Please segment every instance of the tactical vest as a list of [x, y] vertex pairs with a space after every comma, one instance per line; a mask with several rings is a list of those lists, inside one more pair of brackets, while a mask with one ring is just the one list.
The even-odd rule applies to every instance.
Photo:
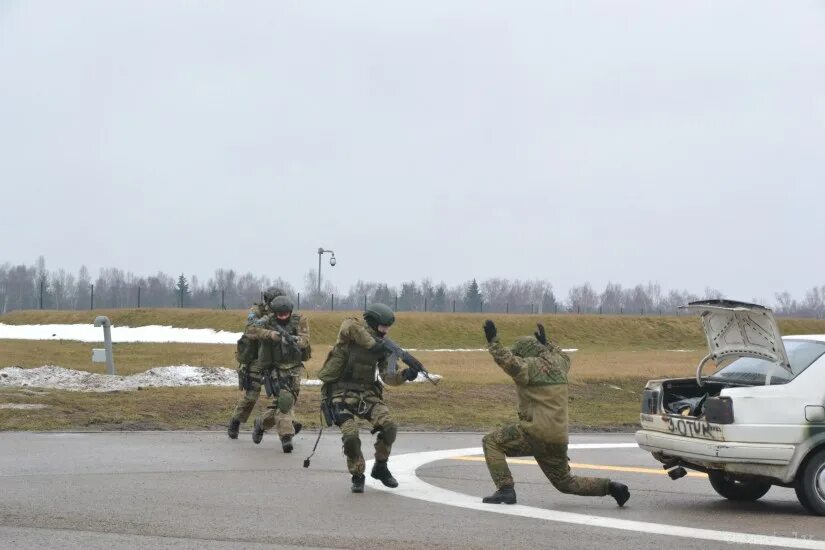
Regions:
[[386, 360], [386, 356], [383, 351], [377, 352], [372, 352], [354, 343], [351, 343], [346, 346], [346, 355], [347, 359], [344, 367], [344, 371], [340, 379], [335, 383], [335, 387], [341, 389], [359, 391], [365, 391], [379, 387], [376, 381], [376, 368], [380, 369], [380, 364]]
[[[298, 365], [302, 362], [302, 355], [294, 350], [290, 348], [287, 354], [283, 354], [282, 346], [278, 341], [272, 344], [272, 355], [273, 363], [280, 367], [290, 367]], [[293, 314], [287, 324], [283, 328], [290, 334], [297, 337], [300, 319], [300, 314]]]

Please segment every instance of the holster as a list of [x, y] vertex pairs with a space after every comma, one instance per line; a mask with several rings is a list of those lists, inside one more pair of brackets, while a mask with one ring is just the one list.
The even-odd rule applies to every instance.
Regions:
[[266, 392], [267, 397], [272, 397], [277, 395], [280, 389], [280, 386], [277, 379], [273, 379], [271, 370], [264, 375], [264, 384]]
[[331, 406], [327, 399], [321, 399], [321, 411], [323, 415], [326, 426], [329, 427], [333, 425], [333, 424], [338, 425], [338, 420], [335, 408]]

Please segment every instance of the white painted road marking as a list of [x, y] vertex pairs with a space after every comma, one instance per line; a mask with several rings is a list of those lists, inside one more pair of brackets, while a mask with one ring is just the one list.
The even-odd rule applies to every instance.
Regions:
[[[571, 524], [622, 530], [654, 535], [669, 536], [742, 544], [825, 550], [825, 542], [803, 539], [688, 527], [632, 520], [627, 520], [544, 509], [521, 505], [498, 505], [481, 503], [481, 496], [472, 496], [437, 487], [423, 481], [416, 476], [417, 468], [434, 461], [444, 460], [460, 456], [482, 454], [482, 448], [468, 448], [393, 455], [391, 462], [392, 471], [400, 486], [395, 489], [386, 488], [377, 480], [367, 477], [368, 484], [372, 489], [383, 490], [405, 497], [440, 504], [487, 512], [518, 516]], [[637, 444], [629, 443], [615, 444], [570, 444], [569, 449], [595, 449], [636, 448]], [[367, 463], [369, 469], [373, 461]]]

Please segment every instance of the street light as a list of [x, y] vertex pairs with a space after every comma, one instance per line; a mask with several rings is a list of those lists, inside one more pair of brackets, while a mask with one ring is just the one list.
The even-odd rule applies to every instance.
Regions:
[[318, 279], [318, 292], [320, 296], [321, 290], [321, 265], [322, 267], [321, 258], [324, 253], [330, 253], [331, 255], [329, 260], [330, 266], [335, 266], [337, 262], [334, 252], [331, 250], [326, 250], [319, 246], [317, 252], [319, 256]]

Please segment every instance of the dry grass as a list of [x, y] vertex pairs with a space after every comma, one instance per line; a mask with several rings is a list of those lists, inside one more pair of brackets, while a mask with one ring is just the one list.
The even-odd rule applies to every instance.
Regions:
[[[86, 393], [65, 391], [0, 388], [0, 404], [44, 404], [47, 408], [34, 410], [0, 409], [0, 430], [151, 430], [182, 429], [224, 429], [240, 392], [231, 388], [153, 388], [131, 392]], [[402, 429], [483, 430], [517, 420], [515, 390], [512, 384], [471, 385], [445, 381], [437, 387], [426, 385], [408, 385], [387, 390], [385, 397]], [[626, 379], [621, 381], [603, 381], [570, 385], [570, 421], [572, 430], [603, 429], [632, 429], [638, 421], [639, 395], [644, 381]], [[297, 418], [309, 427], [319, 427], [318, 409], [320, 394], [318, 388], [304, 388], [296, 409]], [[267, 401], [262, 397], [254, 414], [262, 413]]]
[[[697, 352], [681, 353], [654, 351], [579, 351], [572, 354], [571, 381], [585, 381], [607, 379], [690, 376], [703, 353]], [[233, 346], [209, 344], [137, 344], [114, 344], [116, 372], [123, 375], [142, 372], [154, 366], [184, 365], [234, 368]], [[0, 367], [15, 366], [30, 368], [47, 364], [91, 372], [105, 373], [105, 364], [91, 362], [91, 349], [98, 345], [70, 342], [0, 340]], [[508, 382], [508, 377], [496, 366], [488, 352], [416, 352], [417, 356], [431, 372], [441, 374], [448, 380], [463, 384], [502, 384]], [[318, 346], [307, 366], [308, 375], [313, 378], [320, 368], [330, 346]]]

